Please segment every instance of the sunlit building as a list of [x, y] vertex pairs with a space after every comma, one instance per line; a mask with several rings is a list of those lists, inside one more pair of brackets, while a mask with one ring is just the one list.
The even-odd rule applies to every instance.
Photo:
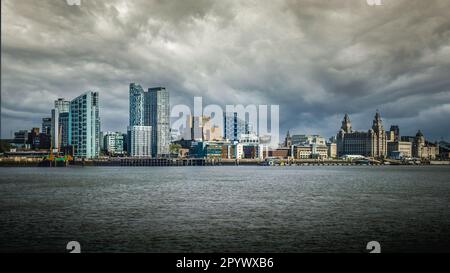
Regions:
[[435, 144], [429, 142], [425, 140], [423, 133], [419, 130], [414, 139], [414, 141], [412, 147], [412, 151], [413, 157], [424, 159], [434, 160], [436, 158], [439, 153], [439, 146]]
[[338, 156], [341, 157], [345, 155], [358, 155], [379, 158], [387, 157], [387, 138], [379, 112], [377, 110], [372, 127], [368, 132], [357, 131], [353, 131], [349, 116], [346, 114], [342, 123], [341, 129], [337, 135], [337, 146]]

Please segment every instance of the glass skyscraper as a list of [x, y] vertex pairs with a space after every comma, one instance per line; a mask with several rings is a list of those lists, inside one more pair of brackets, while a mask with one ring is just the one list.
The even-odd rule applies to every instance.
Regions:
[[130, 156], [137, 157], [151, 157], [151, 133], [152, 129], [146, 117], [146, 113], [145, 111], [147, 102], [146, 99], [146, 93], [143, 88], [139, 85], [131, 82], [129, 89], [129, 126], [127, 130], [128, 134], [127, 143], [128, 152]]
[[[131, 83], [129, 93], [129, 103], [130, 107], [129, 111], [130, 117], [130, 121], [128, 129], [128, 151], [131, 156], [140, 156], [132, 151], [141, 151], [143, 147], [134, 147], [137, 145], [148, 145], [141, 142], [144, 140], [150, 142], [151, 157], [162, 157], [170, 154], [169, 150], [170, 140], [170, 119], [169, 98], [169, 94], [166, 88], [160, 87], [154, 88], [150, 88], [146, 92], [139, 84]], [[143, 135], [148, 132], [151, 132], [151, 138], [147, 140]]]
[[71, 142], [71, 129], [70, 112], [64, 112], [59, 114], [59, 127], [60, 129], [59, 134], [59, 138], [60, 148], [62, 148], [70, 146]]
[[143, 126], [147, 124], [144, 124], [144, 108], [145, 98], [144, 93], [145, 93], [143, 89], [140, 85], [133, 83], [130, 84], [129, 93], [129, 117], [130, 121], [129, 126]]
[[152, 126], [152, 156], [157, 157], [161, 157], [168, 156], [170, 153], [169, 148], [171, 139], [170, 136], [170, 112], [169, 93], [167, 89], [163, 87], [158, 87], [154, 88], [149, 88], [146, 94], [145, 117], [145, 122]]
[[88, 91], [70, 102], [71, 137], [71, 143], [74, 149], [74, 157], [91, 158], [98, 157], [100, 145], [100, 128], [99, 105], [99, 96], [98, 92]]

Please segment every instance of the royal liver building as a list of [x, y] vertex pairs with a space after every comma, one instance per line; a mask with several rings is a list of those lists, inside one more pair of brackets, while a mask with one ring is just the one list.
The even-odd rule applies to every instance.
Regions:
[[372, 128], [368, 132], [357, 131], [353, 131], [349, 116], [346, 114], [342, 123], [341, 129], [337, 135], [337, 150], [339, 156], [350, 155], [359, 155], [376, 158], [384, 158], [387, 154], [387, 138], [379, 112], [377, 111], [374, 119]]

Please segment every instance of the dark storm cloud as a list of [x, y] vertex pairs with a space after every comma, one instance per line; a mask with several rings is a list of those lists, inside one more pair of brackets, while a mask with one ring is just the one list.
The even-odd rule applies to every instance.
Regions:
[[39, 125], [41, 117], [49, 115], [53, 100], [59, 97], [73, 98], [87, 90], [99, 90], [101, 98], [102, 129], [124, 131], [128, 120], [128, 83], [137, 82], [146, 87], [164, 85], [170, 90], [172, 104], [192, 104], [193, 96], [203, 96], [204, 103], [231, 104], [280, 104], [281, 133], [288, 129], [297, 133], [318, 133], [328, 136], [335, 134], [344, 113], [349, 112], [355, 127], [362, 130], [369, 129], [376, 108], [381, 111], [386, 127], [392, 124], [399, 124], [404, 134], [414, 134], [420, 127], [431, 139], [450, 138], [450, 126], [447, 120], [450, 112], [450, 2], [445, 0], [424, 1], [384, 0], [382, 6], [368, 6], [365, 0], [325, 1], [308, 0], [262, 1], [155, 1], [140, 0], [126, 1], [114, 0], [108, 1], [82, 0], [82, 6], [69, 6], [63, 1], [4, 0], [2, 6], [2, 137], [10, 137], [10, 131]]

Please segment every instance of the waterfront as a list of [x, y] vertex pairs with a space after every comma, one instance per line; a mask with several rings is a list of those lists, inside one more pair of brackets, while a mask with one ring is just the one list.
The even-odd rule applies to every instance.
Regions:
[[450, 252], [450, 166], [307, 166], [295, 167], [222, 166], [218, 167], [99, 167], [39, 168], [1, 168], [0, 187], [0, 252], [65, 252], [67, 241], [80, 241], [83, 252], [365, 252], [366, 243], [375, 240], [381, 242], [382, 252]]

